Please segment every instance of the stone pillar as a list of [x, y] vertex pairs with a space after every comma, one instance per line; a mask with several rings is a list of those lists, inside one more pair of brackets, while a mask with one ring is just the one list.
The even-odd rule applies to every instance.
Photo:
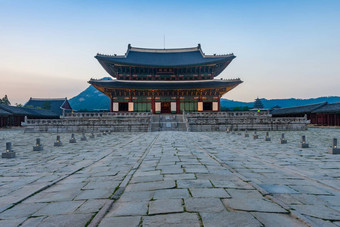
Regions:
[[340, 150], [337, 146], [337, 139], [335, 138], [333, 138], [332, 145], [330, 149], [329, 148], [329, 153], [332, 154], [340, 154]]

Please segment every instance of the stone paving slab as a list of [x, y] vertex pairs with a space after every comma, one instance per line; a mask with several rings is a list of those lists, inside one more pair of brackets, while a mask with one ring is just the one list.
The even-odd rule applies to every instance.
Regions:
[[149, 215], [158, 214], [165, 214], [183, 212], [184, 210], [184, 209], [182, 205], [182, 199], [157, 199], [159, 200], [151, 201], [150, 201], [149, 205], [149, 209], [148, 213]]
[[236, 226], [251, 227], [258, 227], [262, 226], [260, 222], [255, 219], [250, 213], [242, 212], [230, 212], [222, 211], [224, 212], [208, 213], [201, 213], [202, 221], [203, 221], [203, 225], [207, 227], [226, 226], [233, 226], [238, 227]]
[[[61, 138], [64, 143], [64, 147], [54, 147], [55, 133], [25, 134], [20, 130], [0, 130], [0, 148], [5, 146], [5, 142], [11, 141], [18, 157], [11, 160], [0, 159], [0, 226], [83, 226], [92, 220], [98, 220], [99, 226], [194, 226], [304, 226], [306, 221], [314, 226], [340, 226], [340, 191], [339, 187], [340, 155], [333, 155], [326, 153], [333, 137], [340, 138], [340, 130], [330, 129], [310, 129], [302, 132], [284, 132], [289, 144], [278, 144], [282, 132], [271, 132], [272, 141], [255, 140], [234, 134], [221, 132], [163, 132], [141, 133], [115, 133], [83, 142], [79, 140], [76, 144], [67, 143], [71, 134], [61, 134]], [[45, 151], [33, 152], [32, 147], [36, 137], [41, 137]], [[311, 148], [302, 149], [297, 146], [303, 134], [307, 136]], [[265, 132], [258, 132], [261, 138]], [[295, 219], [294, 214], [301, 219]]]
[[256, 219], [266, 226], [284, 227], [289, 226], [300, 227], [305, 226], [305, 225], [295, 218], [288, 215], [278, 214], [267, 213], [263, 213], [255, 212], [257, 213], [252, 213], [253, 216], [257, 218]]
[[148, 216], [144, 218], [143, 223], [142, 222], [143, 227], [158, 227], [169, 226], [184, 227], [188, 226], [195, 227], [200, 227], [200, 222], [199, 218], [197, 214], [189, 213], [180, 213], [176, 214], [170, 214], [162, 215]]
[[129, 217], [109, 217], [105, 219], [100, 223], [99, 227], [110, 227], [119, 226], [134, 227], [138, 227], [141, 220], [141, 216], [131, 216]]
[[107, 215], [107, 217], [118, 216], [135, 216], [146, 215], [148, 210], [148, 202], [144, 201], [142, 201], [134, 202], [135, 201], [124, 202], [119, 201], [115, 203], [112, 209]]

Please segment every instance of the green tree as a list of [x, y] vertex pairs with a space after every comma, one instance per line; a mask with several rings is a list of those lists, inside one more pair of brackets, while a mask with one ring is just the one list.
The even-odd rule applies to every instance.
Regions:
[[9, 105], [11, 104], [6, 94], [1, 100], [0, 98], [0, 104]]
[[244, 106], [242, 109], [242, 111], [249, 111], [249, 107], [248, 106]]
[[18, 107], [23, 107], [23, 105], [19, 103], [15, 103], [15, 106]]

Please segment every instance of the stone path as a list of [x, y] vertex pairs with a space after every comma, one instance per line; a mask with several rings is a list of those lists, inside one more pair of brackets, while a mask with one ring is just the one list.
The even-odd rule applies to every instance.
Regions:
[[[70, 134], [60, 134], [64, 147], [52, 147], [57, 134], [25, 134], [20, 130], [0, 131], [0, 148], [5, 148], [5, 142], [11, 141], [18, 158], [0, 160], [0, 226], [175, 226], [340, 226], [340, 155], [326, 154], [333, 137], [340, 138], [340, 130], [322, 129], [311, 129], [303, 132], [285, 132], [288, 144], [278, 144], [281, 132], [271, 132], [272, 141], [264, 142], [264, 132], [258, 132], [260, 139], [246, 138], [242, 135], [218, 132], [191, 133], [187, 132], [119, 133], [107, 135], [86, 141], [80, 141], [80, 135], [76, 135], [77, 144], [69, 144]], [[36, 137], [40, 137], [45, 151], [33, 152], [32, 148]], [[297, 148], [302, 134], [306, 136], [311, 148]]]

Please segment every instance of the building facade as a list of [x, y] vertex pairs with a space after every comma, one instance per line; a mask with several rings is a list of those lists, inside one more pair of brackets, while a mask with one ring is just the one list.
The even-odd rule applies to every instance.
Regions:
[[202, 51], [200, 45], [193, 48], [169, 49], [149, 49], [132, 47], [129, 45], [126, 54], [121, 56], [115, 55], [107, 55], [97, 54], [95, 57], [103, 67], [114, 79], [112, 80], [98, 80], [92, 79], [88, 82], [109, 97], [111, 101], [111, 112], [151, 112], [155, 114], [166, 113], [201, 112], [220, 112], [220, 97], [241, 83], [240, 79], [221, 80], [213, 79], [217, 76], [226, 68], [235, 57], [233, 54], [221, 55], [205, 55]]
[[280, 108], [273, 110], [271, 114], [274, 118], [279, 117], [301, 117], [306, 116], [310, 123], [314, 125], [321, 126], [340, 126], [340, 103], [333, 103], [323, 102], [321, 103], [314, 104], [292, 107], [284, 108]]

